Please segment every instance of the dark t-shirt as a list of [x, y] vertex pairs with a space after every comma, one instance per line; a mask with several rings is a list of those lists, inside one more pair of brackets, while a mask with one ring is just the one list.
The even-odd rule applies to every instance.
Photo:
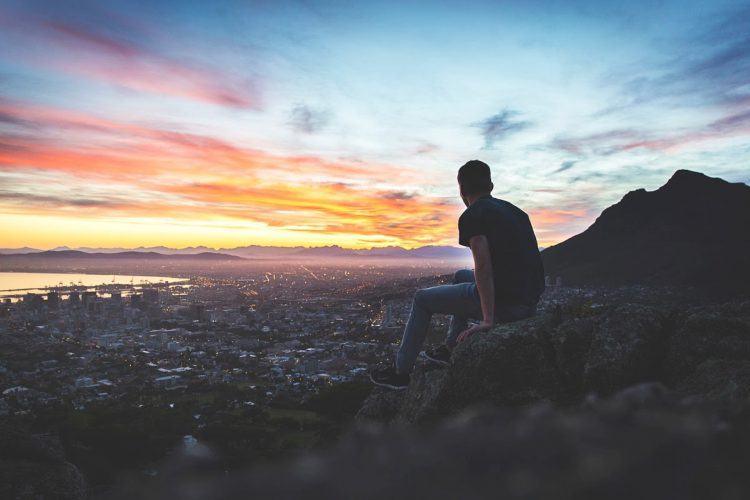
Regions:
[[465, 210], [459, 219], [459, 244], [468, 247], [471, 237], [478, 235], [486, 235], [489, 244], [494, 278], [495, 298], [496, 304], [512, 304], [535, 305], [544, 290], [544, 273], [541, 258], [533, 228], [526, 213], [509, 202], [486, 195], [477, 200]]

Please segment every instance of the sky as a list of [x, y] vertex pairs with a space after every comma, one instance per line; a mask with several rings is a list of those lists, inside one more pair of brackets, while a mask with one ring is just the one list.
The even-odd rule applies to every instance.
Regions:
[[750, 3], [734, 1], [529, 1], [458, 2], [169, 1], [85, 2], [0, 0], [0, 247], [125, 247], [152, 246], [337, 245], [353, 248], [457, 244], [457, 218], [463, 207], [457, 195], [456, 170], [475, 157], [491, 165], [496, 195], [529, 212], [540, 246], [550, 246], [586, 229], [602, 211], [633, 188], [656, 189], [681, 167], [736, 182], [750, 182]]

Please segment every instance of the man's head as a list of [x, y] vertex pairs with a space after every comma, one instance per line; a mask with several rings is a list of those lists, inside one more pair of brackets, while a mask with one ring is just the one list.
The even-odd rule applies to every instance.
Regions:
[[458, 172], [458, 180], [460, 191], [460, 195], [466, 206], [470, 205], [470, 200], [491, 192], [494, 186], [491, 179], [490, 167], [485, 163], [479, 160], [472, 160], [461, 166]]

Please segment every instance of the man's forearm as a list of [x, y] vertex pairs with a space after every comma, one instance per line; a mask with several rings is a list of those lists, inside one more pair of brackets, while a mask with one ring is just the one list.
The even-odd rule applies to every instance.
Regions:
[[491, 264], [475, 268], [475, 277], [483, 315], [484, 322], [494, 323], [494, 312], [495, 294], [493, 277], [493, 273], [491, 268]]

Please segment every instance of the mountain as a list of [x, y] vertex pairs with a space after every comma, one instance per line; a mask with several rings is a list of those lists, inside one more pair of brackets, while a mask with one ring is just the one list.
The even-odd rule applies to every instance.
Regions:
[[564, 285], [618, 285], [639, 284], [662, 285], [688, 285], [715, 291], [737, 292], [750, 290], [750, 187], [742, 183], [732, 183], [687, 170], [678, 170], [665, 185], [652, 192], [641, 189], [630, 192], [618, 203], [606, 209], [587, 230], [557, 245], [545, 249], [542, 254], [546, 275], [562, 277]]
[[21, 248], [16, 248], [12, 249], [8, 248], [4, 248], [0, 249], [0, 255], [15, 254], [20, 254], [37, 253], [42, 251], [42, 250], [29, 247], [23, 247]]
[[78, 250], [51, 250], [47, 251], [41, 251], [34, 253], [25, 253], [5, 254], [1, 257], [8, 258], [14, 257], [28, 259], [46, 258], [51, 259], [131, 259], [150, 260], [154, 259], [173, 260], [215, 260], [219, 261], [234, 260], [244, 260], [243, 258], [231, 255], [213, 252], [204, 252], [195, 254], [177, 255], [164, 254], [155, 252], [127, 251], [109, 253], [103, 252], [97, 252], [91, 253]]
[[[66, 247], [57, 247], [49, 252], [79, 252], [91, 255], [106, 254], [113, 256], [120, 254], [128, 254], [135, 258], [142, 258], [142, 254], [161, 254], [167, 256], [192, 256], [206, 254], [233, 256], [242, 258], [261, 259], [295, 258], [299, 259], [369, 257], [377, 258], [432, 259], [450, 260], [471, 258], [468, 249], [446, 246], [425, 246], [413, 249], [405, 249], [401, 247], [394, 246], [365, 249], [347, 249], [336, 245], [317, 247], [305, 247], [299, 246], [289, 247], [250, 245], [241, 247], [213, 249], [204, 246], [190, 247], [176, 249], [162, 246], [148, 247], [140, 247], [132, 249], [120, 248], [103, 248], [81, 247], [74, 249]], [[45, 251], [26, 247], [22, 249], [0, 249], [0, 255], [45, 254]], [[59, 254], [55, 256], [61, 257], [65, 255]]]

